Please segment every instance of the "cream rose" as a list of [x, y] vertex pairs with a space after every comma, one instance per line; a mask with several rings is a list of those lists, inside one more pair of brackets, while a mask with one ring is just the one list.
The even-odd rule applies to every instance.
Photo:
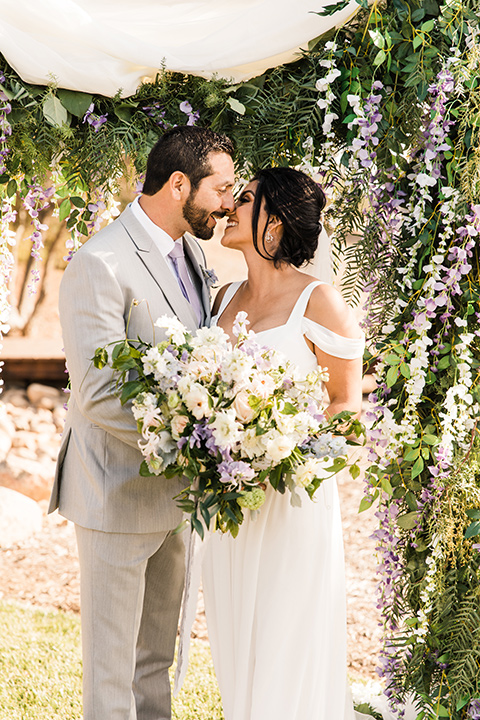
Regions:
[[267, 454], [271, 457], [274, 462], [279, 462], [290, 455], [295, 446], [294, 440], [287, 435], [278, 435], [267, 441], [266, 448]]
[[243, 390], [237, 394], [233, 403], [236, 414], [238, 420], [243, 423], [247, 423], [251, 421], [255, 416], [255, 412], [248, 402], [249, 394], [247, 391]]

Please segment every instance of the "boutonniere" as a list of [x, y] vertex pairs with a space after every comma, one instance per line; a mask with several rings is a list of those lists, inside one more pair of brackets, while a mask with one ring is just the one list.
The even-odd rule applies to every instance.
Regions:
[[218, 278], [215, 273], [213, 269], [206, 268], [202, 266], [201, 268], [204, 280], [209, 289], [215, 288], [218, 282]]

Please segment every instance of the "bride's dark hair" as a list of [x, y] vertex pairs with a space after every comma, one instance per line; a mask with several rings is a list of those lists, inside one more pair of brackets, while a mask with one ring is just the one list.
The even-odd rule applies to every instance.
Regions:
[[[251, 180], [258, 182], [253, 207], [252, 222], [253, 240], [256, 251], [264, 258], [272, 260], [277, 268], [283, 261], [298, 268], [313, 258], [318, 244], [318, 237], [322, 227], [320, 220], [320, 216], [326, 202], [324, 193], [319, 185], [303, 172], [286, 167], [274, 167], [259, 170]], [[269, 253], [265, 238], [268, 222], [273, 216], [282, 222], [283, 232], [281, 239], [274, 253]], [[267, 213], [267, 221], [261, 237], [261, 249], [258, 240], [258, 221], [263, 202]]]

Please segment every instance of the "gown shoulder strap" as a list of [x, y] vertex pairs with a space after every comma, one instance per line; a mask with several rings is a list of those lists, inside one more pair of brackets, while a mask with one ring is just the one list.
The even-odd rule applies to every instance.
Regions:
[[326, 284], [321, 281], [315, 281], [306, 286], [298, 298], [290, 314], [287, 324], [291, 324], [299, 325], [303, 317], [312, 293], [315, 288], [322, 284]]
[[236, 293], [243, 281], [237, 281], [230, 284], [225, 292], [216, 315], [217, 319], [221, 316], [225, 309]]

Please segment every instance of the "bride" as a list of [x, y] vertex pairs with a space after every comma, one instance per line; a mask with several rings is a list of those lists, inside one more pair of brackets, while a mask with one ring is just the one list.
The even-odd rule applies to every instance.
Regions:
[[[209, 637], [226, 720], [350, 720], [355, 717], [346, 678], [346, 631], [344, 567], [341, 522], [335, 477], [324, 480], [312, 502], [305, 493], [301, 507], [292, 507], [288, 497], [267, 488], [267, 499], [256, 517], [246, 516], [236, 539], [215, 532], [206, 547], [203, 568], [203, 584]], [[230, 214], [222, 245], [243, 252], [248, 266], [248, 279], [220, 289], [213, 310], [213, 322], [221, 326], [234, 342], [232, 327], [238, 311], [247, 311], [250, 324], [260, 343], [280, 350], [305, 374], [318, 365], [329, 369], [327, 414], [348, 410], [361, 413], [361, 380], [364, 339], [353, 315], [338, 291], [297, 269], [313, 258], [321, 228], [320, 216], [326, 200], [320, 187], [304, 173], [288, 168], [272, 168], [259, 171], [241, 194], [234, 211]]]

